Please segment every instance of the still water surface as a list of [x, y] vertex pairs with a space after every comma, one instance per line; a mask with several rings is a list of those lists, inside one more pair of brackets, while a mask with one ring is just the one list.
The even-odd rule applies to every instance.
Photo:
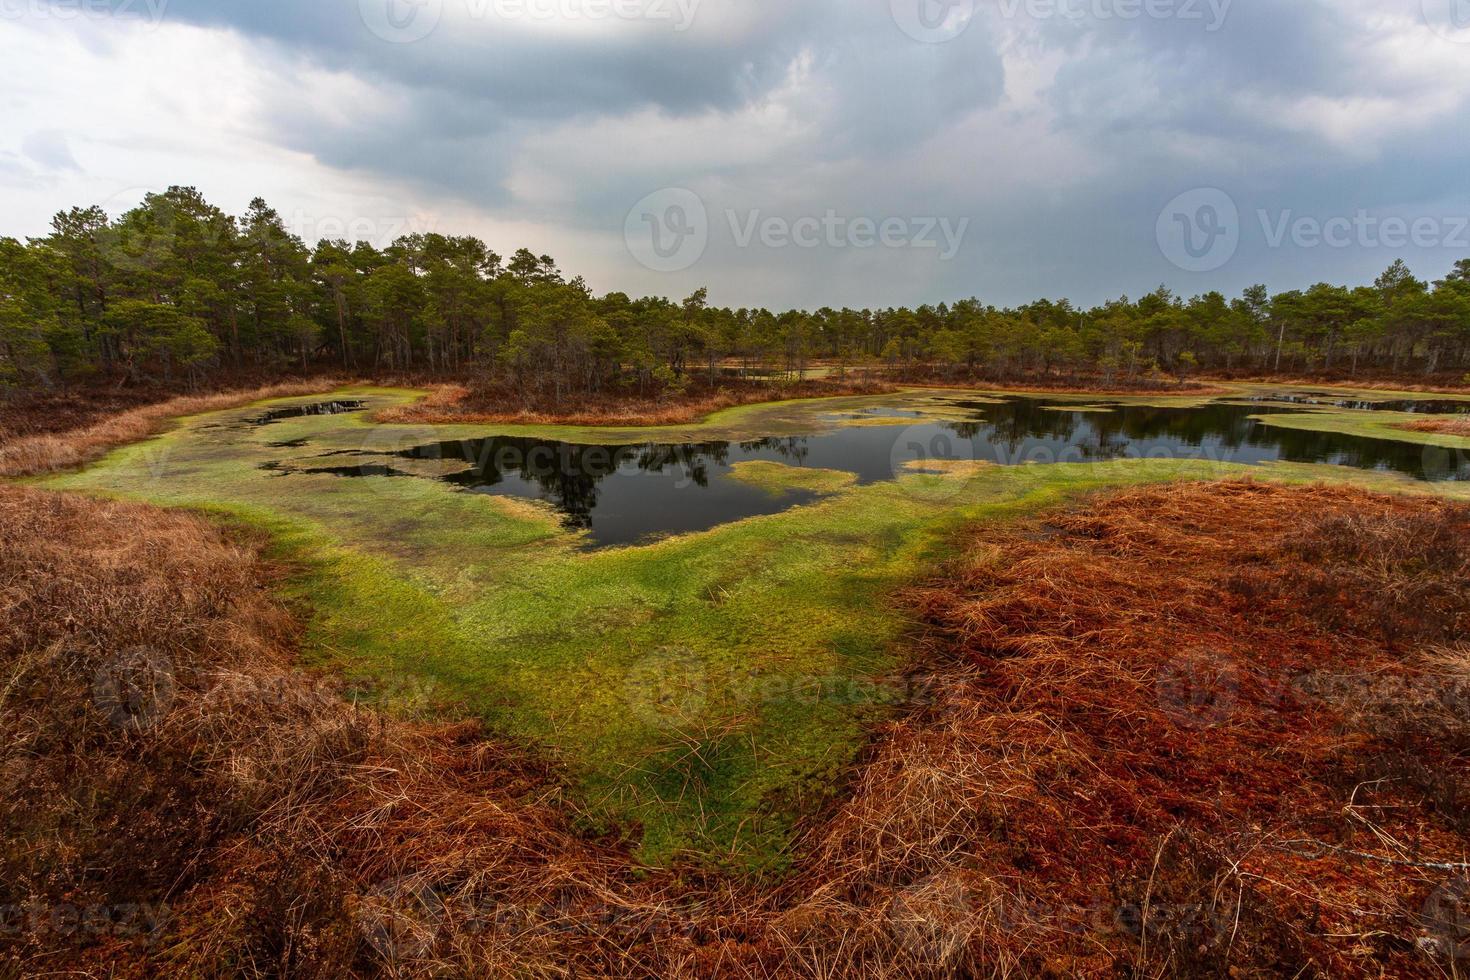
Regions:
[[[743, 518], [780, 512], [819, 497], [809, 490], [771, 490], [750, 485], [732, 475], [734, 464], [757, 460], [853, 473], [859, 485], [895, 479], [914, 460], [975, 460], [1007, 465], [1100, 461], [1127, 458], [1199, 459], [1227, 463], [1303, 462], [1332, 464], [1399, 473], [1423, 480], [1470, 480], [1470, 454], [1386, 439], [1304, 431], [1264, 425], [1249, 416], [1299, 410], [1311, 396], [1275, 404], [1212, 403], [1191, 408], [1163, 408], [1101, 403], [1108, 411], [1055, 410], [1055, 399], [1016, 396], [994, 403], [955, 399], [947, 403], [967, 417], [956, 421], [924, 421], [919, 413], [895, 409], [872, 409], [831, 418], [883, 417], [896, 419], [896, 425], [849, 426], [807, 436], [734, 442], [593, 446], [507, 436], [425, 444], [394, 454], [406, 461], [438, 461], [450, 474], [438, 477], [467, 491], [546, 501], [560, 511], [567, 528], [584, 531], [591, 548], [633, 544], [672, 534], [703, 530]], [[266, 465], [282, 474], [312, 473], [369, 478], [415, 478], [408, 463], [397, 467], [377, 456], [372, 463], [313, 465], [308, 461]], [[1470, 403], [1434, 403], [1437, 412], [1470, 411]]]

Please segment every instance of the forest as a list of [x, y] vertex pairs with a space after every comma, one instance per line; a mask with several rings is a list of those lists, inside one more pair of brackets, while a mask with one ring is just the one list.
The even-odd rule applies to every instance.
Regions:
[[1089, 375], [1109, 384], [1192, 374], [1461, 375], [1470, 365], [1470, 258], [1461, 259], [1438, 281], [1421, 280], [1399, 259], [1369, 285], [1319, 285], [1274, 294], [1261, 284], [1232, 299], [1214, 291], [1186, 299], [1165, 288], [1085, 309], [1062, 298], [1002, 309], [974, 298], [914, 308], [786, 310], [716, 308], [702, 288], [681, 301], [613, 292], [598, 297], [580, 277], [568, 277], [552, 258], [522, 248], [505, 258], [477, 238], [412, 233], [381, 249], [362, 241], [324, 240], [310, 246], [289, 230], [279, 213], [257, 198], [239, 218], [210, 205], [194, 187], [170, 187], [113, 220], [99, 207], [75, 208], [55, 215], [50, 235], [25, 241], [0, 238], [0, 392], [55, 387], [98, 376], [199, 384], [228, 371], [328, 368], [360, 373], [431, 372], [481, 377], [555, 403], [571, 395], [619, 390], [649, 395], [729, 370], [802, 375], [817, 360], [834, 368], [994, 378]]

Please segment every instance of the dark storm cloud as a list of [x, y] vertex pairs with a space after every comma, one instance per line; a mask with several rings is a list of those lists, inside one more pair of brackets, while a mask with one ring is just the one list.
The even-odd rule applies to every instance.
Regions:
[[[392, 44], [368, 29], [358, 0], [213, 0], [169, 0], [165, 16], [171, 22], [223, 28], [266, 41], [321, 67], [344, 71], [388, 88], [397, 101], [362, 105], [354, 117], [315, 114], [305, 107], [271, 107], [271, 120], [284, 143], [337, 167], [389, 171], [430, 183], [469, 200], [498, 204], [503, 167], [520, 122], [539, 127], [651, 109], [676, 117], [737, 110], [763, 99], [785, 82], [798, 58], [807, 58], [818, 87], [826, 86], [831, 100], [810, 118], [814, 146], [826, 158], [853, 153], [875, 154], [925, 138], [972, 108], [994, 103], [1004, 87], [999, 57], [979, 25], [947, 45], [920, 44], [900, 33], [885, 2], [755, 0], [716, 11], [717, 0], [659, 0], [658, 11], [677, 12], [680, 1], [693, 16], [685, 31], [658, 19], [586, 32], [537, 31], [531, 23], [500, 17], [492, 0], [444, 0], [436, 28], [423, 39]], [[413, 0], [363, 0], [367, 3], [409, 3]]]
[[[1397, 256], [1381, 247], [1303, 250], [1268, 246], [1257, 215], [1447, 214], [1469, 210], [1470, 141], [1465, 140], [1470, 44], [1456, 45], [1430, 30], [1416, 0], [978, 0], [970, 26], [945, 43], [923, 43], [901, 30], [887, 0], [700, 0], [686, 31], [665, 23], [548, 26], [496, 17], [494, 0], [443, 0], [438, 27], [421, 40], [393, 44], [375, 34], [363, 12], [386, 0], [168, 0], [165, 21], [232, 30], [301, 83], [300, 99], [272, 93], [259, 99], [257, 125], [271, 140], [332, 167], [389, 178], [490, 209], [499, 218], [555, 228], [585, 248], [562, 259], [572, 269], [585, 254], [605, 263], [601, 288], [644, 288], [673, 294], [707, 283], [720, 301], [819, 304], [914, 302], [978, 294], [1002, 304], [1058, 293], [1089, 302], [1166, 283], [1183, 292], [1370, 276]], [[834, 209], [845, 216], [927, 215], [972, 221], [960, 255], [942, 264], [843, 249], [769, 251], [714, 241], [705, 260], [688, 272], [649, 277], [616, 244], [630, 206], [664, 187], [698, 187], [719, 229], [729, 209], [797, 217]], [[1162, 254], [1154, 229], [1162, 207], [1182, 191], [1223, 188], [1237, 203], [1243, 225], [1238, 255], [1211, 273], [1183, 272]], [[305, 81], [315, 67], [358, 81], [350, 100]], [[1440, 248], [1407, 253], [1434, 276], [1454, 258]]]

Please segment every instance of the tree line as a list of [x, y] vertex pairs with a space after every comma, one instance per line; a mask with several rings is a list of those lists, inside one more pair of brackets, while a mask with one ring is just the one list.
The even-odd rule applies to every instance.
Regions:
[[228, 370], [339, 367], [344, 371], [469, 373], [556, 400], [574, 393], [620, 390], [659, 391], [718, 374], [722, 367], [801, 374], [817, 359], [843, 370], [858, 367], [1002, 377], [1088, 374], [1112, 382], [1201, 371], [1436, 374], [1470, 368], [1470, 259], [1460, 259], [1442, 280], [1424, 282], [1397, 260], [1369, 286], [1320, 285], [1274, 294], [1260, 284], [1231, 299], [1215, 291], [1186, 299], [1162, 287], [1134, 301], [1125, 297], [1088, 309], [1060, 299], [1001, 309], [973, 299], [914, 308], [785, 310], [715, 308], [702, 288], [681, 301], [613, 292], [597, 297], [580, 277], [567, 278], [551, 257], [520, 249], [506, 259], [475, 237], [412, 233], [381, 249], [362, 241], [322, 240], [311, 247], [288, 229], [278, 212], [256, 198], [242, 217], [229, 216], [189, 187], [170, 187], [113, 220], [100, 207], [76, 208], [55, 215], [50, 235], [25, 241], [0, 237], [0, 388], [50, 387], [94, 376], [200, 381]]

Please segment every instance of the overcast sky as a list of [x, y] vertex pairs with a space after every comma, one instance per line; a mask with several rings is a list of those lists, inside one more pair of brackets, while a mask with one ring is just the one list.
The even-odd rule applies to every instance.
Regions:
[[680, 296], [703, 284], [721, 306], [883, 306], [977, 297], [1003, 306], [1045, 295], [1090, 303], [1167, 284], [1185, 295], [1264, 282], [1276, 289], [1371, 278], [1398, 256], [1432, 280], [1470, 250], [1470, 0], [65, 0], [0, 0], [0, 48], [7, 68], [0, 139], [0, 235], [40, 235], [57, 209], [96, 202], [115, 214], [171, 184], [192, 184], [231, 214], [263, 195], [310, 244], [323, 236], [386, 240], [411, 230], [478, 234], [503, 255], [524, 244], [584, 276], [595, 290]]

